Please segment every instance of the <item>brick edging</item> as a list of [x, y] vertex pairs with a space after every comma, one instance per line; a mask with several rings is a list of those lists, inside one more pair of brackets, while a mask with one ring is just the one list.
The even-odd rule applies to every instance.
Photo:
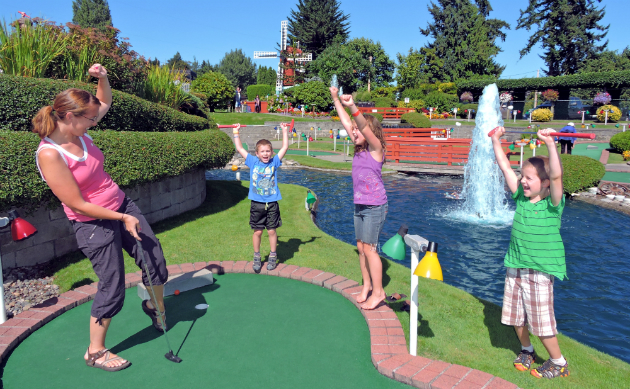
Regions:
[[[416, 387], [426, 389], [448, 388], [457, 389], [477, 388], [484, 389], [517, 389], [517, 385], [490, 374], [463, 366], [411, 355], [408, 351], [404, 332], [396, 314], [389, 306], [383, 305], [372, 311], [360, 310], [369, 326], [371, 345], [371, 358], [374, 365], [381, 374], [400, 382]], [[63, 293], [58, 297], [52, 298], [29, 309], [8, 320], [0, 326], [0, 362], [2, 362], [17, 345], [32, 333], [54, 318], [75, 307], [93, 299], [97, 290], [97, 282]], [[318, 285], [339, 293], [360, 309], [354, 296], [360, 293], [362, 288], [357, 282], [335, 274], [315, 269], [281, 263], [271, 272], [262, 267], [261, 274], [298, 280]], [[166, 266], [170, 275], [180, 274], [207, 268], [216, 274], [233, 273], [253, 273], [252, 261], [209, 261]], [[135, 287], [141, 280], [141, 271], [125, 274], [125, 288]]]

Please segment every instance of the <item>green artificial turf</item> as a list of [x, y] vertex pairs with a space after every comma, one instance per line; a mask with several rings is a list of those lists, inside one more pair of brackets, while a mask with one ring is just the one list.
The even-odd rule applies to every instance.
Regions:
[[630, 173], [618, 172], [606, 172], [603, 178], [602, 177], [602, 181], [608, 181], [626, 183], [630, 183]]
[[[298, 281], [277, 277], [248, 274], [229, 274], [216, 277], [216, 284], [166, 298], [168, 337], [173, 350], [183, 361], [177, 365], [163, 356], [169, 350], [165, 339], [152, 327], [150, 319], [141, 310], [136, 288], [127, 289], [124, 308], [113, 320], [108, 335], [108, 348], [132, 362], [132, 366], [120, 372], [112, 373], [85, 366], [83, 359], [89, 337], [87, 321], [92, 303], [86, 303], [62, 315], [38, 330], [18, 346], [7, 361], [2, 379], [5, 388], [165, 388], [358, 388], [402, 388], [406, 386], [381, 375], [373, 367], [370, 354], [369, 330], [361, 313], [341, 295], [324, 288]], [[44, 361], [36, 359], [43, 349], [50, 353]], [[208, 310], [195, 309], [196, 304], [209, 304]]]
[[267, 122], [289, 122], [293, 119], [297, 122], [320, 122], [331, 121], [328, 119], [324, 120], [320, 119], [314, 119], [270, 114], [246, 113], [224, 113], [216, 112], [211, 114], [211, 118], [218, 124], [225, 125], [237, 123], [248, 125], [263, 125]]
[[[512, 362], [519, 350], [519, 343], [512, 328], [500, 324], [500, 307], [475, 297], [461, 290], [438, 281], [419, 278], [420, 309], [418, 320], [418, 355], [479, 369], [513, 382], [522, 388], [625, 388], [630, 380], [630, 364], [595, 350], [561, 334], [558, 336], [561, 350], [570, 363], [571, 377], [553, 380], [538, 380], [513, 368]], [[158, 223], [153, 226], [162, 244], [168, 264], [216, 260], [250, 260], [252, 253], [251, 240], [252, 234], [248, 224], [250, 203], [247, 199], [248, 182], [226, 181], [209, 181], [206, 200], [201, 207]], [[283, 199], [280, 203], [284, 225], [278, 229], [278, 257], [280, 262], [328, 271], [357, 281], [361, 280], [356, 247], [340, 241], [324, 233], [313, 224], [304, 206], [307, 188], [291, 185], [280, 185]], [[54, 261], [51, 268], [62, 291], [96, 281], [88, 259], [78, 253]], [[396, 292], [410, 294], [410, 272], [408, 268], [383, 258], [383, 283], [387, 295]], [[401, 311], [402, 303], [392, 304], [407, 335], [409, 327], [409, 314]], [[292, 295], [280, 287], [271, 299], [291, 299]], [[542, 361], [549, 357], [537, 339], [533, 342]], [[138, 271], [131, 258], [126, 257], [125, 272]], [[266, 234], [262, 240], [262, 253], [265, 258], [270, 251]], [[233, 365], [236, 371], [243, 370], [241, 365]], [[367, 335], [363, 342], [370, 344]], [[34, 361], [38, 361], [37, 354], [32, 356]], [[497, 254], [497, 262], [503, 259]]]

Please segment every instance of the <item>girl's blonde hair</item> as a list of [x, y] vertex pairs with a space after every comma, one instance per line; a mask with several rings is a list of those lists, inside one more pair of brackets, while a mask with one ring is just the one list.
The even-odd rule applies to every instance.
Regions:
[[[363, 115], [367, 123], [367, 124], [373, 133], [379, 140], [381, 144], [383, 150], [384, 156], [386, 152], [386, 143], [384, 139], [383, 129], [379, 121], [373, 116], [369, 114], [365, 114]], [[356, 154], [365, 150], [367, 150], [368, 146], [367, 140], [364, 145], [355, 145], [354, 149], [354, 153]], [[353, 126], [357, 126], [353, 118], [352, 122]]]
[[36, 116], [32, 119], [33, 131], [39, 135], [42, 139], [52, 134], [57, 126], [57, 122], [63, 118], [69, 111], [76, 115], [82, 115], [89, 109], [90, 105], [100, 105], [100, 101], [97, 97], [90, 93], [81, 89], [71, 88], [59, 93], [56, 97], [52, 106], [46, 106], [40, 109]]
[[541, 181], [549, 180], [549, 175], [550, 169], [549, 162], [549, 158], [545, 156], [536, 156], [528, 159], [523, 163], [523, 167], [532, 166], [536, 170], [537, 174]]

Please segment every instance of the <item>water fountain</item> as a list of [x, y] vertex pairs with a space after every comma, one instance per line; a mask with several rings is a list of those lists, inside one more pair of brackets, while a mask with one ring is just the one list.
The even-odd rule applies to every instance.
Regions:
[[471, 148], [464, 172], [464, 182], [461, 195], [466, 201], [457, 209], [448, 213], [448, 217], [474, 223], [491, 224], [498, 224], [502, 225], [511, 223], [513, 215], [506, 200], [505, 182], [504, 177], [496, 162], [491, 140], [487, 135], [489, 131], [498, 126], [503, 126], [503, 121], [500, 109], [499, 93], [496, 84], [492, 84], [485, 87], [479, 102], [473, 133]]

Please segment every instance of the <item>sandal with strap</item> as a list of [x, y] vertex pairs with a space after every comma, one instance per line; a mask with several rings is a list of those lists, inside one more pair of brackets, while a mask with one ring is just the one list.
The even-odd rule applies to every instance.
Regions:
[[147, 302], [150, 300], [143, 300], [141, 305], [144, 312], [152, 319], [152, 323], [155, 329], [161, 332], [168, 329], [168, 327], [166, 324], [166, 317], [165, 312], [161, 314], [164, 321], [165, 330], [162, 327], [162, 323], [159, 317], [157, 309], [152, 309], [147, 306]]
[[[113, 372], [122, 370], [130, 366], [132, 362], [126, 361], [120, 365], [111, 367], [106, 365], [110, 362], [120, 360], [124, 360], [122, 357], [118, 356], [110, 359], [111, 351], [105, 348], [93, 354], [89, 353], [89, 347], [87, 351], [88, 357], [86, 361], [86, 366], [92, 367], [99, 368], [103, 370]], [[96, 361], [105, 355], [105, 359], [101, 363]]]

